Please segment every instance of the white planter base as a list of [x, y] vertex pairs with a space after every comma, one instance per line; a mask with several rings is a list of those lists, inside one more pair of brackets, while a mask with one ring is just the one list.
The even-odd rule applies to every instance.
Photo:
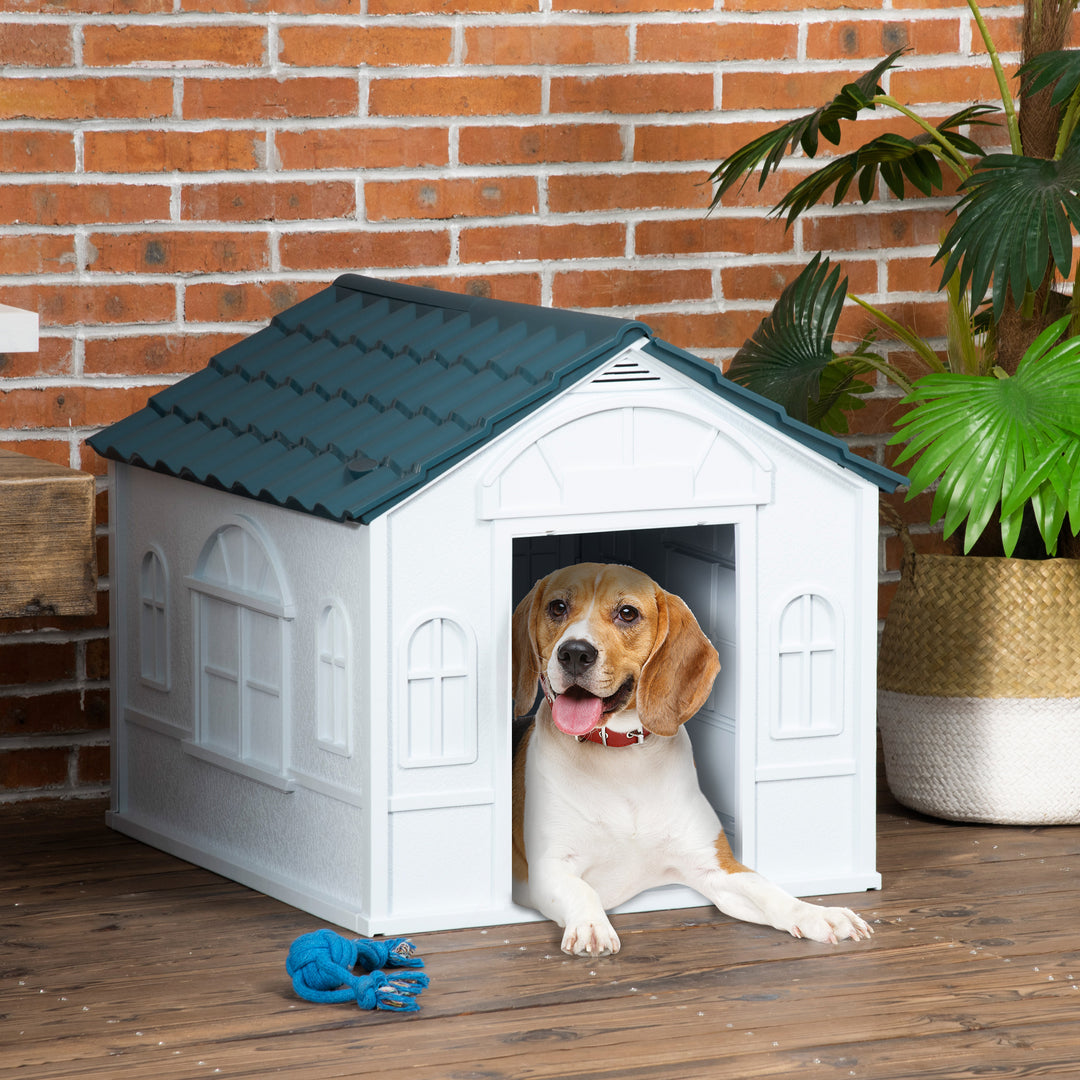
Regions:
[[901, 803], [926, 814], [953, 820], [1007, 824], [1080, 824], [1080, 698], [965, 698], [915, 695], [881, 690], [878, 696], [878, 712], [889, 788]]

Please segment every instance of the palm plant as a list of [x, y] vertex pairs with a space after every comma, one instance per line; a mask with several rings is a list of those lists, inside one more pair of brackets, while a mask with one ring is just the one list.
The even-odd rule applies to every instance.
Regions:
[[935, 125], [882, 90], [881, 77], [898, 64], [904, 49], [892, 53], [820, 108], [759, 137], [723, 160], [709, 178], [716, 184], [712, 206], [759, 168], [761, 185], [796, 148], [815, 159], [823, 141], [839, 145], [843, 124], [868, 111], [886, 107], [917, 125], [918, 135], [885, 134], [825, 162], [791, 188], [771, 211], [791, 222], [829, 197], [835, 206], [853, 190], [864, 203], [878, 196], [879, 179], [897, 200], [914, 190], [925, 196], [946, 194], [948, 175], [960, 191], [937, 254], [950, 314], [943, 358], [915, 333], [864, 300], [852, 296], [886, 332], [912, 350], [922, 373], [914, 378], [874, 351], [875, 331], [841, 354], [833, 347], [836, 327], [847, 293], [847, 279], [819, 252], [789, 286], [732, 362], [728, 376], [780, 402], [792, 415], [837, 434], [847, 432], [845, 413], [861, 406], [869, 386], [862, 376], [878, 371], [903, 391], [908, 410], [891, 441], [908, 443], [897, 463], [919, 457], [910, 471], [909, 499], [936, 485], [932, 512], [948, 537], [963, 525], [963, 551], [969, 551], [996, 513], [1000, 521], [1002, 550], [1012, 556], [1026, 522], [1034, 522], [1046, 553], [1055, 554], [1066, 521], [1073, 536], [1080, 530], [1080, 336], [1080, 298], [1073, 302], [1072, 246], [1080, 221], [1080, 51], [1062, 48], [1076, 0], [1027, 0], [1024, 16], [1024, 60], [1019, 69], [1019, 110], [977, 1], [967, 0], [996, 75], [1009, 151], [987, 154], [965, 131], [989, 123], [994, 107], [975, 103]]

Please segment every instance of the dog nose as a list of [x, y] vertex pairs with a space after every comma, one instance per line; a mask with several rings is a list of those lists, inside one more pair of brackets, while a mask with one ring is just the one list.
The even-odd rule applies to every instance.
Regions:
[[565, 671], [573, 677], [581, 674], [595, 663], [599, 652], [593, 645], [586, 641], [578, 639], [572, 639], [561, 645], [557, 652], [557, 657], [560, 664]]

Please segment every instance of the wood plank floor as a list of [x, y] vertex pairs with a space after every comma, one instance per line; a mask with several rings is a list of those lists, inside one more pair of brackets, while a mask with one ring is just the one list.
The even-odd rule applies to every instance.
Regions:
[[360, 1076], [391, 1080], [493, 1080], [548, 1077], [569, 1080], [747, 1080], [759, 1077], [841, 1078], [1080, 1077], [1080, 931], [1076, 927], [1080, 849], [1080, 827], [1014, 828], [946, 824], [911, 814], [885, 800], [879, 815], [879, 862], [884, 889], [844, 898], [876, 925], [872, 941], [827, 947], [728, 919], [709, 909], [621, 916], [615, 921], [624, 946], [619, 956], [589, 962], [563, 957], [551, 923], [415, 935], [431, 979], [418, 1014], [366, 1013], [351, 1005], [314, 1005], [295, 998], [283, 968], [293, 938], [323, 924], [314, 918], [106, 829], [101, 802], [34, 803], [0, 806], [0, 1078], [95, 1080], [293, 1077], [302, 1080]]

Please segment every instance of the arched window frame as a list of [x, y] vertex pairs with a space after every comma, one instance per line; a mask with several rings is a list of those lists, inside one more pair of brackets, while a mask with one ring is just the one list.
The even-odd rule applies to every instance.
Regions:
[[317, 743], [323, 750], [348, 757], [352, 755], [352, 682], [353, 662], [352, 635], [347, 614], [339, 602], [333, 601], [323, 605], [317, 628]]
[[[432, 767], [473, 763], [478, 758], [477, 681], [475, 635], [467, 622], [455, 614], [441, 611], [428, 613], [414, 621], [405, 635], [401, 650], [401, 684], [398, 714], [400, 746], [397, 760], [403, 768]], [[430, 666], [416, 663], [413, 647], [422, 631], [428, 626], [438, 627], [439, 655]], [[460, 663], [448, 662], [445, 653], [445, 632], [449, 626], [460, 636], [461, 650]], [[450, 687], [454, 689], [458, 716], [449, 715], [452, 710], [447, 708]], [[425, 710], [420, 703], [426, 697], [432, 706]], [[426, 696], [419, 693], [420, 689], [428, 690]]]
[[169, 574], [164, 554], [153, 544], [144, 554], [139, 566], [139, 664], [140, 680], [145, 686], [168, 692], [171, 683], [170, 645]]
[[[203, 547], [194, 573], [185, 579], [193, 597], [194, 739], [184, 744], [188, 753], [281, 790], [293, 790], [294, 782], [288, 775], [289, 642], [285, 626], [296, 615], [285, 591], [285, 577], [268, 539], [255, 521], [238, 515], [214, 531]], [[219, 552], [224, 565], [224, 575], [209, 572], [209, 565]], [[236, 714], [215, 713], [213, 702], [217, 696]], [[265, 702], [276, 702], [276, 714], [268, 726]], [[218, 643], [230, 650], [228, 654], [211, 655]], [[241, 546], [230, 554], [228, 545], [238, 538]], [[252, 581], [252, 567], [259, 569], [258, 580]]]
[[[791, 597], [781, 605], [773, 625], [773, 695], [771, 733], [774, 738], [800, 738], [836, 735], [844, 729], [844, 706], [842, 680], [843, 652], [843, 629], [842, 610], [826, 592], [809, 589]], [[785, 623], [789, 615], [799, 619], [798, 633], [785, 633]]]

